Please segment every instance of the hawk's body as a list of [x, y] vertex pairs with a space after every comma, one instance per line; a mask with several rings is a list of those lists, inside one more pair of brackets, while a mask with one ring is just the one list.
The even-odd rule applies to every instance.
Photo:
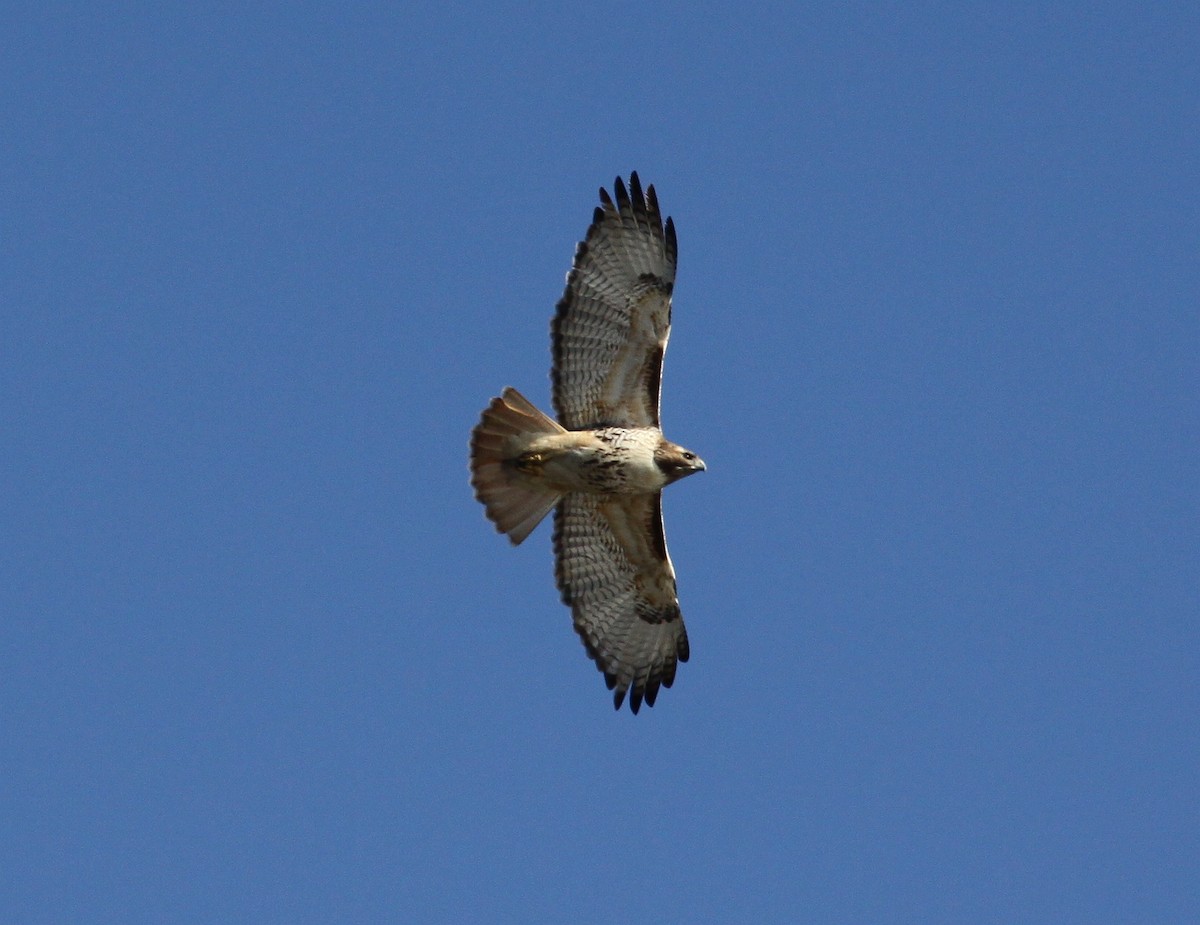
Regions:
[[670, 327], [671, 300], [677, 252], [673, 223], [668, 217], [664, 228], [653, 186], [644, 195], [635, 172], [627, 190], [619, 177], [614, 185], [615, 203], [604, 190], [586, 239], [580, 245], [552, 326], [554, 401], [560, 422], [552, 421], [511, 387], [491, 403], [472, 435], [472, 483], [491, 520], [516, 543], [523, 541], [552, 507], [556, 509], [554, 538], [559, 588], [589, 653], [603, 672], [619, 709], [628, 690], [635, 714], [643, 700], [653, 706], [659, 687], [672, 685], [677, 663], [688, 659], [689, 649], [662, 525], [660, 490], [668, 484], [705, 467], [695, 455], [663, 438], [658, 422], [662, 362]]

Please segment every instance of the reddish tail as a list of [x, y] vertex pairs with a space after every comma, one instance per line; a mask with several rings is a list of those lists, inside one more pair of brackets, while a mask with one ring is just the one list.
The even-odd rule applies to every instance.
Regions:
[[565, 432], [564, 428], [543, 413], [513, 388], [507, 388], [484, 410], [480, 422], [473, 431], [470, 446], [471, 483], [478, 499], [484, 504], [487, 517], [496, 525], [498, 531], [507, 534], [514, 545], [520, 544], [556, 504], [561, 495], [538, 484], [511, 464], [537, 436]]

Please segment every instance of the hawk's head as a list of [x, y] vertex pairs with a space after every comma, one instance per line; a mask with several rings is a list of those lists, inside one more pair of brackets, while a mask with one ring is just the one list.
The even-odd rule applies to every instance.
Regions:
[[694, 453], [678, 445], [663, 439], [655, 451], [655, 463], [665, 476], [667, 484], [671, 483], [694, 473], [705, 470], [705, 463]]

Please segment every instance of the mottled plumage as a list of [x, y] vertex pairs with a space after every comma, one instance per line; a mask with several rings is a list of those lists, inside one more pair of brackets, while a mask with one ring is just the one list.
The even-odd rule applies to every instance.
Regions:
[[553, 421], [510, 387], [485, 410], [471, 440], [472, 484], [490, 519], [518, 545], [553, 507], [555, 511], [556, 578], [563, 600], [571, 607], [576, 629], [604, 676], [619, 710], [628, 692], [631, 711], [654, 704], [660, 687], [672, 685], [678, 662], [689, 659], [689, 647], [662, 523], [661, 490], [668, 484], [705, 468], [698, 456], [662, 438], [659, 415], [662, 362], [669, 334], [677, 252], [674, 225], [669, 217], [664, 225], [653, 186], [643, 192], [636, 172], [627, 186], [617, 177], [611, 199], [604, 189], [584, 241], [580, 243], [552, 324], [553, 399], [559, 422]]

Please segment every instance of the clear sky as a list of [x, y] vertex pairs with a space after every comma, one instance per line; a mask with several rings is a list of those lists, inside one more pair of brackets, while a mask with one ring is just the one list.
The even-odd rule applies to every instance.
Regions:
[[[657, 922], [866, 923], [1193, 923], [1200, 920], [1200, 14], [1192, 3], [425, 4], [49, 3], [8, 12], [0, 42], [0, 913], [3, 923]], [[516, 550], [489, 527], [467, 484], [466, 438], [487, 400], [511, 384], [548, 409], [549, 319], [601, 186], [636, 168], [678, 227], [680, 261], [663, 396], [667, 435], [703, 455], [709, 471], [667, 490], [665, 518], [693, 655], [652, 710], [616, 712], [554, 589], [548, 524]]]

